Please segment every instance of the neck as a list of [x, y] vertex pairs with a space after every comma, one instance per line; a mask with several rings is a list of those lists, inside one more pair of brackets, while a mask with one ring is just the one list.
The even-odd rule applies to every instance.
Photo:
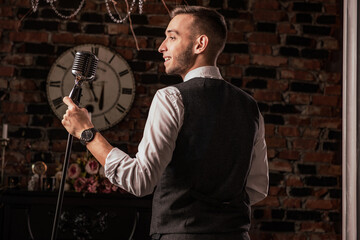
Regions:
[[197, 57], [192, 67], [188, 69], [188, 71], [183, 74], [179, 75], [181, 76], [183, 80], [187, 73], [197, 68], [207, 66], [216, 66], [216, 59], [210, 60], [211, 59], [206, 59], [202, 57], [198, 56], [200, 57]]

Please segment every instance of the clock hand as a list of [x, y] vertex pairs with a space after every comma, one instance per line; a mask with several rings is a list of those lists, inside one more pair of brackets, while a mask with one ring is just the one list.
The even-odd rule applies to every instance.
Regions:
[[90, 89], [94, 97], [95, 102], [99, 101], [98, 100], [98, 99], [94, 91], [93, 84], [93, 82], [91, 82], [89, 83]]
[[103, 82], [102, 87], [99, 103], [99, 109], [102, 110], [103, 109], [104, 99], [104, 84]]

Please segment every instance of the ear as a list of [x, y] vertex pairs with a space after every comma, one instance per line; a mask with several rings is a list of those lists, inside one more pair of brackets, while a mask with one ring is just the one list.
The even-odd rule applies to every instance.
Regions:
[[209, 38], [205, 35], [200, 35], [196, 40], [195, 45], [195, 49], [194, 53], [196, 54], [200, 54], [200, 53], [204, 52], [207, 47], [209, 42]]

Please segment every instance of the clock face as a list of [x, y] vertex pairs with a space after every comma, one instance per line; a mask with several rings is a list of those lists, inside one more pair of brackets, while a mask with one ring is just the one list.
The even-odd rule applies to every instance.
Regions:
[[47, 96], [50, 106], [59, 119], [62, 119], [68, 107], [62, 102], [63, 97], [69, 95], [75, 83], [75, 78], [71, 72], [74, 59], [76, 52], [81, 51], [91, 52], [97, 56], [99, 60], [95, 78], [92, 82], [84, 81], [82, 85], [82, 96], [80, 100], [80, 107], [85, 107], [91, 114], [92, 121], [95, 127], [99, 130], [107, 129], [113, 126], [122, 120], [130, 109], [134, 99], [135, 93], [135, 82], [133, 74], [127, 62], [117, 53], [101, 45], [88, 44], [77, 46], [68, 50], [61, 55], [52, 66], [48, 75], [46, 86]]

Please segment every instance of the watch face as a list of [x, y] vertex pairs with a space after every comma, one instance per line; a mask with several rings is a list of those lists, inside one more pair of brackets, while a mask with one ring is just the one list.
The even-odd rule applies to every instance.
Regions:
[[81, 135], [81, 139], [86, 142], [90, 141], [90, 139], [91, 141], [94, 135], [92, 131], [88, 129], [86, 130], [84, 130]]
[[134, 99], [135, 93], [135, 82], [133, 74], [127, 62], [117, 53], [104, 46], [95, 44], [86, 44], [77, 46], [66, 51], [58, 58], [51, 68], [48, 75], [46, 87], [49, 104], [56, 115], [61, 121], [67, 107], [62, 101], [63, 97], [69, 95], [75, 83], [75, 78], [71, 72], [75, 54], [79, 51], [84, 51], [91, 52], [97, 56], [99, 60], [95, 79], [90, 82], [84, 81], [82, 85], [82, 96], [80, 100], [80, 107], [85, 107], [91, 114], [93, 125], [99, 130], [107, 129], [113, 126], [122, 120], [130, 109]]

